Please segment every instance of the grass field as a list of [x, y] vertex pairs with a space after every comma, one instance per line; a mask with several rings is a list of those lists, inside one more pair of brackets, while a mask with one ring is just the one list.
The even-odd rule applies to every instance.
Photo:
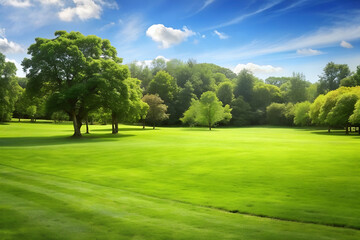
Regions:
[[0, 126], [0, 239], [360, 239], [360, 159], [359, 155], [360, 139], [358, 135], [345, 136], [343, 131], [329, 134], [324, 130], [258, 127], [250, 128], [224, 128], [211, 131], [200, 128], [164, 128], [144, 130], [140, 127], [122, 126], [116, 136], [110, 133], [111, 126], [90, 126], [91, 134], [79, 139], [70, 138], [73, 126], [66, 124], [13, 122]]

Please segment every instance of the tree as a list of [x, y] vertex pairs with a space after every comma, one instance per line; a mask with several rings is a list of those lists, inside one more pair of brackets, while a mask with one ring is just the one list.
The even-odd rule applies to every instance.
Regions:
[[322, 123], [319, 117], [321, 108], [325, 101], [325, 95], [321, 94], [322, 95], [319, 95], [311, 105], [310, 108], [309, 114], [312, 124], [321, 125]]
[[232, 100], [231, 104], [232, 112], [231, 111], [232, 115], [231, 123], [235, 125], [240, 126], [249, 125], [251, 122], [252, 114], [250, 105], [246, 102], [244, 100], [242, 96], [240, 96], [237, 98]]
[[306, 126], [310, 125], [311, 121], [309, 114], [311, 103], [307, 101], [299, 103], [297, 103], [294, 107], [294, 124], [297, 125], [302, 126]]
[[238, 96], [243, 96], [244, 100], [247, 102], [251, 102], [253, 93], [253, 89], [255, 80], [255, 78], [251, 72], [245, 69], [244, 69], [240, 71], [236, 79], [236, 81], [234, 91], [234, 95], [237, 99]]
[[329, 62], [325, 67], [323, 70], [323, 74], [320, 76], [318, 92], [319, 94], [325, 93], [329, 91], [337, 89], [340, 85], [340, 81], [350, 75], [350, 70], [347, 64], [336, 64], [333, 62]]
[[219, 99], [223, 104], [224, 106], [231, 103], [234, 97], [233, 91], [233, 87], [231, 82], [222, 82], [219, 86], [217, 90], [216, 94]]
[[359, 126], [359, 132], [358, 132], [360, 135], [360, 100], [358, 100], [355, 105], [355, 106], [354, 110], [352, 114], [349, 118], [349, 121], [351, 124]]
[[155, 124], [160, 121], [167, 119], [168, 119], [169, 115], [167, 113], [166, 115], [167, 107], [166, 105], [165, 105], [163, 100], [157, 95], [150, 94], [146, 94], [142, 99], [142, 101], [148, 104], [149, 108], [148, 113], [147, 111], [146, 119], [152, 123], [153, 127], [154, 130], [155, 128]]
[[215, 123], [225, 120], [231, 120], [231, 110], [228, 104], [222, 108], [222, 104], [216, 96], [214, 92], [209, 91], [202, 94], [199, 101], [195, 100], [192, 101], [191, 105], [188, 110], [184, 113], [184, 117], [180, 120], [184, 123], [191, 122], [193, 121], [202, 125], [208, 126], [210, 131], [212, 127], [213, 127]]
[[164, 71], [158, 71], [154, 78], [153, 79], [149, 84], [148, 93], [151, 94], [158, 94], [161, 99], [167, 104], [173, 100], [177, 90], [177, 87], [175, 79], [168, 73]]
[[139, 79], [133, 78], [129, 78], [124, 81], [124, 83], [128, 86], [129, 98], [126, 102], [128, 105], [126, 109], [122, 114], [121, 120], [124, 122], [131, 123], [137, 122], [138, 120], [143, 119], [146, 117], [147, 112], [149, 108], [148, 104], [142, 101], [142, 91], [140, 87], [141, 83]]
[[294, 73], [290, 80], [283, 84], [280, 89], [282, 90], [284, 97], [287, 102], [290, 102], [295, 103], [305, 101], [307, 97], [306, 89], [307, 85], [307, 83], [303, 74], [298, 73]]
[[[55, 34], [56, 38], [52, 39], [36, 38], [34, 43], [28, 49], [28, 54], [32, 57], [29, 59], [25, 58], [22, 63], [28, 79], [27, 90], [31, 93], [37, 95], [43, 95], [46, 93], [50, 93], [47, 106], [53, 112], [62, 110], [69, 114], [73, 122], [74, 132], [74, 136], [81, 136], [81, 132], [82, 120], [87, 116], [90, 111], [99, 107], [99, 96], [104, 92], [100, 92], [101, 86], [106, 84], [107, 79], [102, 76], [102, 68], [105, 62], [112, 61], [118, 65], [123, 61], [117, 55], [115, 48], [113, 48], [108, 40], [103, 40], [96, 36], [85, 36], [78, 32], [57, 31]], [[127, 67], [124, 73], [128, 71]]]
[[126, 84], [126, 79], [128, 76], [128, 71], [127, 66], [122, 66], [115, 62], [111, 60], [104, 60], [100, 67], [101, 75], [99, 75], [99, 79], [101, 82], [98, 87], [100, 93], [89, 99], [90, 105], [99, 105], [103, 106], [105, 111], [109, 110], [111, 112], [112, 124], [112, 133], [117, 135], [118, 131], [118, 125], [119, 121], [123, 120], [125, 115], [129, 109], [130, 105], [130, 93], [128, 84]]
[[253, 95], [251, 105], [252, 105], [254, 109], [258, 109], [265, 110], [267, 106], [268, 106], [273, 102], [282, 102], [282, 98], [280, 90], [277, 86], [268, 84], [260, 83], [256, 83], [253, 89]]
[[266, 114], [267, 122], [272, 125], [290, 125], [293, 123], [294, 113], [294, 105], [290, 103], [286, 104], [282, 103], [271, 103], [266, 109]]
[[341, 95], [340, 95], [335, 105], [331, 110], [327, 116], [326, 121], [330, 126], [345, 126], [346, 128], [346, 134], [348, 134], [349, 117], [353, 114], [355, 106], [355, 104], [358, 100], [359, 98], [356, 94], [352, 93], [346, 93]]
[[21, 88], [15, 78], [16, 71], [16, 67], [14, 63], [10, 62], [6, 62], [5, 57], [1, 52], [0, 55], [0, 122], [6, 121], [10, 121], [14, 110], [15, 104], [19, 95], [21, 94]]

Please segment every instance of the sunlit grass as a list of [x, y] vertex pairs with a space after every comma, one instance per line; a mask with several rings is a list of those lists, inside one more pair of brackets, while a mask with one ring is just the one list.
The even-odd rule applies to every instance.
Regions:
[[[163, 128], [144, 130], [135, 126], [121, 126], [118, 135], [111, 135], [111, 126], [90, 126], [91, 134], [79, 139], [70, 138], [73, 126], [66, 124], [37, 123], [20, 123], [14, 122], [7, 125], [0, 125], [0, 162], [1, 166], [0, 209], [1, 214], [14, 217], [0, 219], [0, 235], [17, 238], [23, 234], [39, 239], [43, 236], [55, 236], [60, 239], [88, 238], [90, 233], [100, 236], [106, 231], [108, 238], [165, 239], [238, 239], [242, 237], [249, 239], [336, 239], [358, 239], [360, 231], [260, 218], [225, 212], [232, 211], [287, 220], [320, 224], [360, 228], [360, 207], [358, 203], [360, 194], [360, 163], [357, 151], [360, 139], [356, 134], [347, 136], [341, 131], [328, 135], [325, 130], [259, 127], [253, 128], [220, 128], [209, 131], [204, 128]], [[64, 228], [64, 234], [53, 235]]]

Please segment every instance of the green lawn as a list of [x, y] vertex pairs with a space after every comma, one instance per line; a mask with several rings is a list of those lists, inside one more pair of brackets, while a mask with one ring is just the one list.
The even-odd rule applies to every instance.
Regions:
[[70, 124], [34, 123], [12, 123], [0, 125], [0, 239], [360, 239], [360, 157], [358, 152], [360, 141], [359, 135], [345, 136], [343, 131], [328, 135], [325, 130], [257, 127], [253, 128], [223, 128], [210, 131], [200, 128], [164, 128], [144, 130], [140, 127], [122, 126], [116, 136], [110, 134], [111, 126], [90, 126], [91, 134], [79, 139], [70, 138], [73, 129]]

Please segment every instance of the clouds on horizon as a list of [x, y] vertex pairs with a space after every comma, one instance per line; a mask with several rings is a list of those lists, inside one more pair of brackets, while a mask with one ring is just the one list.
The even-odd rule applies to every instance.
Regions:
[[250, 71], [255, 74], [267, 74], [278, 73], [284, 70], [280, 67], [275, 67], [271, 65], [259, 65], [249, 62], [251, 63], [243, 64], [238, 64], [233, 70], [237, 75], [241, 70], [245, 69]]

